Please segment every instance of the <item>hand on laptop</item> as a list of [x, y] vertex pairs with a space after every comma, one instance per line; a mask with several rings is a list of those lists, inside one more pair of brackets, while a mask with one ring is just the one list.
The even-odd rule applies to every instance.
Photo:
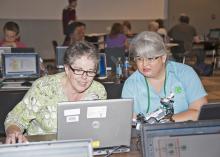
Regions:
[[13, 125], [14, 126], [9, 126], [11, 127], [7, 128], [6, 133], [6, 137], [5, 144], [11, 144], [20, 143], [24, 143], [28, 142], [27, 138], [23, 135], [21, 131], [17, 126]]

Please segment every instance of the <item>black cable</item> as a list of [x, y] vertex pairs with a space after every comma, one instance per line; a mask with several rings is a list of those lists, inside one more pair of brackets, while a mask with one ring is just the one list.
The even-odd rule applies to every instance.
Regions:
[[121, 145], [116, 147], [112, 150], [110, 152], [109, 150], [106, 156], [103, 157], [109, 157], [110, 156], [116, 151], [121, 148], [126, 147], [127, 149], [127, 146]]

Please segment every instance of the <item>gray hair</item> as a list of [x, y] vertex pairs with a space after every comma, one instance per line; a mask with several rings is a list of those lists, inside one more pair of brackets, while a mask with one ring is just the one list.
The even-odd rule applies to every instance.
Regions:
[[131, 42], [129, 50], [130, 54], [134, 57], [140, 56], [141, 57], [152, 58], [164, 55], [166, 54], [166, 48], [163, 41], [162, 37], [157, 33], [153, 32], [145, 31], [137, 35]]
[[96, 65], [96, 68], [99, 60], [98, 51], [93, 44], [90, 43], [85, 41], [80, 41], [78, 42], [77, 42], [70, 46], [68, 48], [65, 52], [64, 57], [64, 64], [69, 65], [74, 64], [75, 61], [83, 56], [86, 56], [92, 60], [93, 60]]

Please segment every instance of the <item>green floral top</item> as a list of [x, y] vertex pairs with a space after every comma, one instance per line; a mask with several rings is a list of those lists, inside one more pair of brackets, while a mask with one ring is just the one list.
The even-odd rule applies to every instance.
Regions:
[[[53, 75], [43, 77], [34, 82], [32, 86], [26, 94], [21, 102], [19, 102], [16, 106], [8, 115], [5, 121], [5, 128], [13, 124], [17, 125], [22, 131], [26, 130], [27, 135], [37, 135], [42, 134], [57, 133], [57, 106], [58, 102], [69, 101], [64, 93], [61, 83], [61, 80], [66, 76], [64, 72]], [[106, 99], [107, 97], [106, 91], [103, 85], [95, 81], [91, 85], [86, 91], [85, 96], [81, 99], [83, 100]]]

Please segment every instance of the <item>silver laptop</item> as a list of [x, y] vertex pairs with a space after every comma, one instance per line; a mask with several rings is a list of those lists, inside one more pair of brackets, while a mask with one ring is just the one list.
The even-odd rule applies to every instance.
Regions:
[[91, 140], [67, 140], [65, 141], [52, 141], [42, 142], [22, 143], [12, 144], [8, 145], [4, 144], [5, 145], [0, 145], [0, 156], [3, 157], [74, 157], [92, 157], [92, 151]]
[[64, 56], [66, 49], [69, 47], [67, 46], [57, 46], [56, 49], [56, 53], [55, 51], [56, 55], [55, 53], [56, 61], [56, 67], [59, 69], [63, 69], [64, 67], [64, 62], [63, 58], [64, 60]]
[[114, 148], [122, 146], [127, 146], [119, 150], [121, 151], [129, 151], [130, 142], [131, 134], [131, 127], [133, 108], [133, 99], [110, 99], [108, 100], [82, 101], [74, 102], [64, 102], [58, 103], [58, 125], [57, 138], [58, 140], [75, 139], [93, 139], [92, 146], [96, 151], [95, 155], [99, 154], [106, 154], [106, 148]]

